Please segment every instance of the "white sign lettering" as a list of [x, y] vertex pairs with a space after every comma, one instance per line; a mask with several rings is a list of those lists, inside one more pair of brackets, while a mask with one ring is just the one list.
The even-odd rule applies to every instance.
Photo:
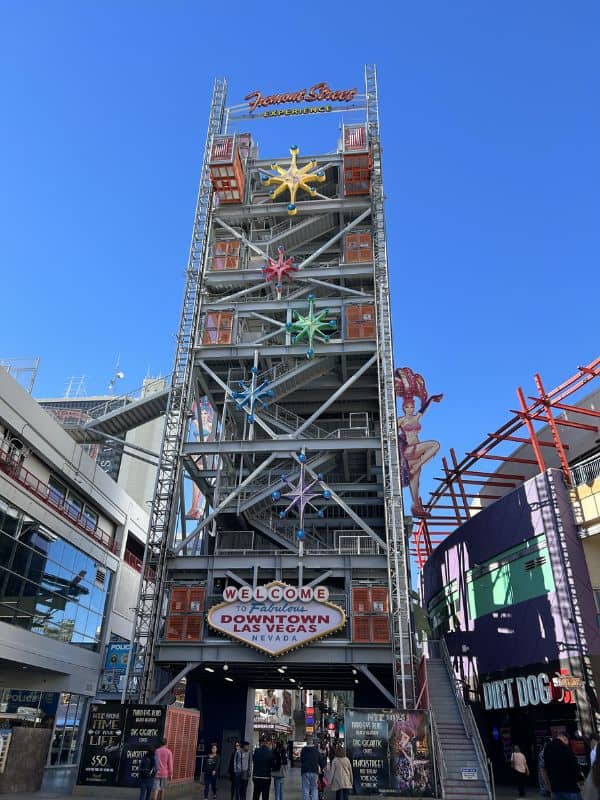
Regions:
[[223, 591], [224, 602], [211, 608], [207, 616], [208, 623], [214, 629], [272, 656], [277, 656], [332, 633], [345, 625], [346, 619], [345, 612], [339, 607], [328, 602], [329, 593], [326, 587], [296, 587], [276, 581], [263, 586], [257, 587], [228, 587]]
[[550, 680], [546, 673], [540, 673], [536, 675], [531, 675], [524, 677], [509, 678], [483, 683], [484, 705], [485, 710], [519, 707], [526, 707], [530, 705], [547, 704], [551, 703], [552, 699]]

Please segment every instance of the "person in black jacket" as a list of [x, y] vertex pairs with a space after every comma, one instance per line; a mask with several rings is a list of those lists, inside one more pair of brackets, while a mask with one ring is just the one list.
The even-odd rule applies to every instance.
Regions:
[[217, 779], [219, 775], [220, 759], [218, 752], [218, 748], [216, 744], [211, 744], [210, 751], [204, 762], [204, 799], [208, 800], [211, 787], [212, 789], [212, 799], [216, 800], [217, 783]]
[[262, 800], [269, 800], [269, 795], [271, 780], [271, 774], [273, 766], [273, 753], [271, 747], [271, 742], [266, 738], [261, 739], [260, 747], [256, 749], [253, 755], [253, 796], [252, 800], [259, 800], [262, 795]]
[[306, 744], [301, 750], [300, 756], [301, 774], [302, 800], [318, 800], [318, 791], [317, 784], [318, 778], [325, 766], [324, 760], [316, 746], [314, 746], [313, 741], [311, 737], [307, 737]]
[[560, 734], [547, 744], [544, 751], [544, 773], [550, 786], [552, 799], [556, 794], [557, 800], [579, 800], [581, 796], [578, 786], [582, 776], [576, 757], [571, 750], [568, 737], [564, 734]]

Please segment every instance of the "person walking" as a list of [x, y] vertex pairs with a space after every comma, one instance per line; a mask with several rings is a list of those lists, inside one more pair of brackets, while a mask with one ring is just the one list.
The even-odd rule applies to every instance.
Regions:
[[578, 783], [581, 779], [581, 772], [577, 761], [569, 746], [569, 740], [565, 734], [561, 734], [546, 745], [544, 752], [544, 776], [546, 783], [550, 786], [551, 800], [581, 800], [581, 795], [579, 790]]
[[327, 775], [329, 786], [329, 790], [336, 793], [336, 800], [348, 800], [350, 791], [353, 786], [353, 773], [351, 763], [346, 754], [343, 746], [338, 745], [335, 750], [335, 754]]
[[324, 767], [323, 760], [318, 750], [314, 745], [312, 737], [307, 737], [305, 746], [301, 750], [300, 756], [301, 774], [302, 800], [318, 800], [318, 789], [317, 785], [319, 774], [323, 771]]
[[235, 782], [234, 767], [235, 756], [239, 751], [241, 754], [241, 743], [236, 741], [234, 744], [234, 749], [230, 757], [228, 767], [228, 775], [230, 779], [230, 800], [234, 800], [236, 792]]
[[139, 800], [152, 800], [155, 787], [157, 766], [156, 762], [155, 753], [156, 748], [152, 745], [141, 760], [139, 770], [139, 785], [140, 791]]
[[283, 800], [283, 785], [284, 781], [287, 776], [288, 765], [288, 761], [285, 748], [282, 743], [278, 743], [273, 752], [273, 760], [272, 773], [274, 788], [275, 800]]
[[251, 769], [251, 755], [249, 749], [249, 742], [245, 741], [241, 744], [236, 741], [234, 751], [230, 759], [229, 769], [229, 773], [231, 780], [231, 796], [232, 800], [246, 800], [246, 795]]
[[583, 787], [582, 800], [597, 800], [600, 796], [600, 759], [595, 758], [591, 768], [587, 776]]
[[519, 746], [515, 745], [511, 757], [511, 766], [519, 795], [519, 797], [524, 797], [526, 794], [526, 783], [529, 771], [525, 755], [521, 751]]
[[166, 789], [173, 775], [173, 757], [172, 752], [167, 745], [167, 738], [162, 738], [161, 745], [155, 752], [156, 768], [156, 777], [154, 789], [156, 794], [155, 800], [165, 800], [166, 796]]
[[216, 800], [217, 794], [217, 779], [219, 775], [220, 759], [217, 746], [214, 742], [210, 747], [210, 750], [204, 761], [203, 774], [204, 772], [204, 796], [205, 800], [209, 798], [210, 791], [212, 788], [212, 800]]
[[260, 743], [260, 747], [256, 749], [253, 755], [253, 767], [252, 771], [253, 787], [253, 796], [252, 800], [259, 800], [262, 796], [262, 800], [269, 800], [269, 795], [273, 762], [273, 754], [270, 740], [263, 736]]

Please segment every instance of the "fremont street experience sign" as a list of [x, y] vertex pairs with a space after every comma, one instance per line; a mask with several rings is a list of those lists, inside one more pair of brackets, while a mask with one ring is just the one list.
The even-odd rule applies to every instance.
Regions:
[[224, 602], [212, 607], [208, 612], [207, 621], [213, 629], [271, 656], [278, 656], [322, 638], [344, 627], [346, 622], [345, 612], [338, 606], [328, 602], [329, 593], [326, 587], [295, 587], [276, 580], [264, 586], [253, 587], [228, 587], [223, 591]]

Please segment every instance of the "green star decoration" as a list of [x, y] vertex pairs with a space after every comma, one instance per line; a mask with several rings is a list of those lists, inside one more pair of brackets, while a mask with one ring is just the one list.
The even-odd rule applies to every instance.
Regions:
[[308, 314], [304, 316], [294, 310], [294, 321], [286, 326], [287, 330], [293, 334], [292, 339], [293, 343], [304, 340], [308, 343], [308, 348], [306, 354], [309, 359], [314, 356], [314, 352], [313, 345], [315, 340], [325, 343], [331, 341], [327, 331], [331, 332], [336, 326], [336, 321], [332, 319], [326, 319], [329, 312], [327, 308], [315, 314], [314, 303], [314, 295], [308, 295], [309, 309]]

